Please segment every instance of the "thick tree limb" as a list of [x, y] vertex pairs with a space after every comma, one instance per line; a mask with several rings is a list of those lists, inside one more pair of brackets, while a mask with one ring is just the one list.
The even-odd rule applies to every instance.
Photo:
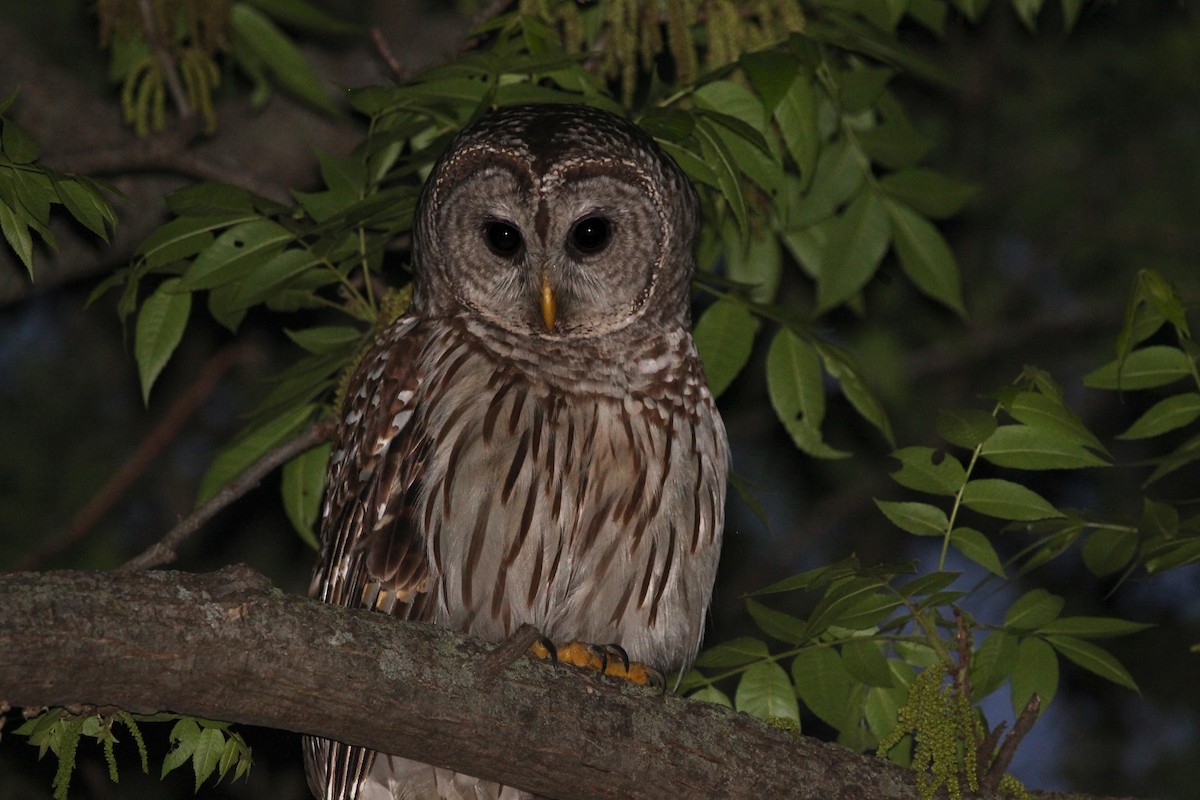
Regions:
[[250, 568], [239, 566], [204, 575], [175, 572], [89, 572], [13, 573], [0, 577], [0, 705], [28, 706], [88, 704], [144, 713], [166, 710], [320, 735], [409, 756], [561, 798], [917, 798], [914, 775], [887, 762], [773, 728], [719, 706], [661, 695], [569, 669], [520, 658], [496, 674], [492, 646], [431, 625], [401, 623], [377, 613], [349, 611], [279, 592]]

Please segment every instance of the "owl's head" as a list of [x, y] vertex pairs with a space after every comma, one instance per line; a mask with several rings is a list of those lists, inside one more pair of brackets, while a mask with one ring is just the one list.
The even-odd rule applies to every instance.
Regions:
[[461, 131], [435, 166], [422, 193], [414, 236], [414, 309], [427, 316], [471, 314], [507, 330], [537, 337], [584, 337], [602, 335], [645, 321], [686, 325], [697, 228], [697, 203], [694, 190], [678, 166], [636, 125], [616, 115], [577, 105], [529, 105], [500, 109]]

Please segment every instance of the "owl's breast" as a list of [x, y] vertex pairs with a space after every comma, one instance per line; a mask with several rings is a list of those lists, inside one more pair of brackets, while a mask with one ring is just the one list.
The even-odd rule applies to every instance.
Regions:
[[521, 367], [464, 338], [427, 352], [419, 415], [429, 446], [419, 499], [419, 516], [434, 577], [429, 605], [432, 620], [490, 639], [504, 639], [523, 623], [531, 623], [553, 639], [622, 644], [631, 656], [666, 670], [690, 661], [698, 647], [720, 547], [727, 457], [724, 428], [710, 402], [704, 413], [687, 413], [682, 402], [667, 402], [639, 392], [571, 390], [553, 381], [535, 380]]

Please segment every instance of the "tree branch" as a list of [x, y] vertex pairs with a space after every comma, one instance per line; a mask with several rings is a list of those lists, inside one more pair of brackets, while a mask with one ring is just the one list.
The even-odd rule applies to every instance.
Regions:
[[314, 424], [302, 434], [267, 452], [238, 476], [210, 498], [200, 505], [174, 527], [160, 540], [122, 566], [122, 570], [148, 569], [174, 562], [177, 557], [177, 549], [181, 544], [221, 510], [254, 488], [268, 474], [297, 456], [329, 439], [333, 429], [333, 420], [327, 418]]
[[400, 622], [381, 614], [343, 609], [279, 592], [250, 568], [238, 566], [205, 575], [171, 572], [88, 572], [14, 573], [0, 576], [0, 706], [96, 705], [146, 714], [164, 710], [315, 734], [410, 757], [561, 798], [855, 798], [861, 800], [917, 797], [915, 775], [886, 761], [788, 733], [722, 707], [659, 694], [567, 668], [520, 658], [498, 674], [483, 667], [495, 647], [432, 625]]

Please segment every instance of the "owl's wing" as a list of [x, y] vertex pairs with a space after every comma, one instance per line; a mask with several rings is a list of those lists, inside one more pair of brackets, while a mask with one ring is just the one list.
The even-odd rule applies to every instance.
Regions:
[[[370, 608], [406, 618], [419, 618], [425, 603], [419, 602], [430, 581], [424, 541], [413, 512], [428, 445], [415, 420], [414, 410], [421, 380], [418, 358], [424, 339], [418, 320], [403, 317], [388, 329], [356, 369], [347, 390], [343, 419], [335, 435], [322, 528], [322, 549], [309, 593], [329, 603], [356, 608]], [[306, 764], [310, 786], [316, 795], [327, 800], [348, 800], [355, 797], [360, 780], [371, 768], [375, 753], [362, 748], [310, 737], [306, 741]]]

